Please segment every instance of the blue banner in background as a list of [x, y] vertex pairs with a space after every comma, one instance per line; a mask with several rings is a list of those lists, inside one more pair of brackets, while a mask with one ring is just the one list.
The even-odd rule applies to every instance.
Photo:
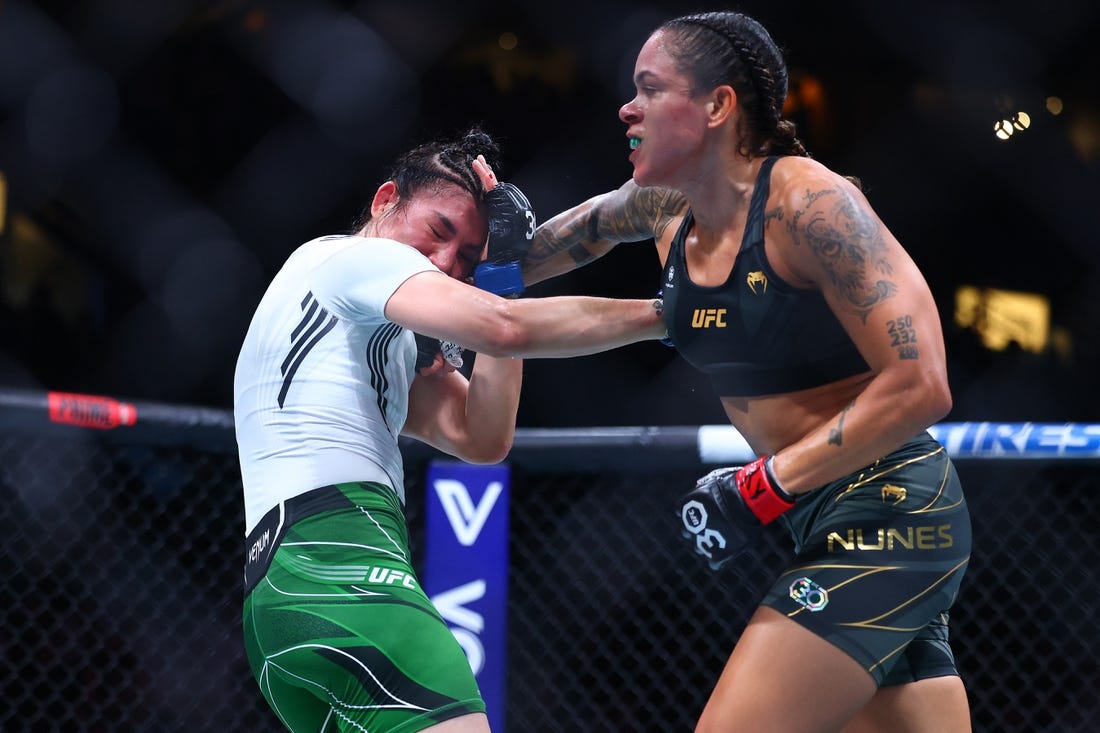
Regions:
[[427, 470], [424, 589], [454, 634], [469, 660], [486, 704], [490, 728], [496, 733], [504, 732], [508, 558], [509, 470], [506, 464], [487, 466], [433, 460]]
[[934, 424], [929, 431], [937, 441], [943, 444], [952, 457], [981, 457], [1039, 459], [1100, 457], [1100, 425], [1080, 423], [1030, 423], [959, 422]]
[[[927, 429], [931, 436], [944, 446], [951, 457], [961, 459], [1100, 459], [1100, 423], [1054, 423], [946, 422], [933, 425]], [[753, 460], [756, 456], [745, 440], [735, 428], [729, 425], [704, 425], [697, 429], [697, 450], [700, 461], [705, 464], [735, 464]], [[513, 447], [514, 455], [522, 450], [521, 432], [517, 430], [517, 440]], [[649, 443], [655, 447], [658, 443], [651, 435]]]

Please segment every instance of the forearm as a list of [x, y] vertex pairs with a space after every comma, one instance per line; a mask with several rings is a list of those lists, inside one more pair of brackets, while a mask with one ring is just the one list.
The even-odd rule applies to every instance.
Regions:
[[922, 376], [905, 378], [904, 385], [889, 375], [881, 374], [871, 380], [863, 391], [832, 418], [794, 443], [777, 451], [773, 463], [773, 469], [781, 485], [792, 494], [804, 493], [869, 465], [888, 454], [944, 416], [950, 408], [950, 398], [945, 379], [938, 371]]
[[615, 247], [618, 242], [596, 239], [594, 233], [598, 219], [598, 214], [591, 201], [559, 214], [536, 228], [532, 245], [522, 265], [524, 282], [530, 285], [552, 278], [588, 264], [602, 256]]
[[450, 455], [471, 463], [495, 463], [504, 459], [512, 446], [522, 378], [522, 361], [508, 358], [496, 359], [484, 354], [478, 354], [469, 380], [459, 372], [440, 372], [416, 377], [410, 390], [408, 414], [401, 433], [426, 443]]
[[478, 350], [502, 356], [549, 357], [565, 357], [586, 355], [608, 350], [639, 341], [662, 338], [666, 333], [659, 301], [652, 299], [622, 299], [575, 296], [507, 301], [507, 313], [503, 316], [499, 342]]
[[676, 213], [686, 205], [682, 195], [668, 189], [640, 188], [630, 180], [619, 189], [596, 196], [551, 218], [537, 228], [532, 245], [523, 264], [525, 283], [532, 284], [583, 266], [606, 254], [619, 243], [643, 241], [655, 237]]
[[492, 357], [486, 354], [477, 354], [471, 374], [465, 403], [464, 432], [470, 444], [476, 445], [477, 451], [467, 449], [465, 459], [472, 462], [494, 463], [504, 459], [511, 448], [515, 432], [515, 426], [522, 384], [522, 360], [508, 357]]

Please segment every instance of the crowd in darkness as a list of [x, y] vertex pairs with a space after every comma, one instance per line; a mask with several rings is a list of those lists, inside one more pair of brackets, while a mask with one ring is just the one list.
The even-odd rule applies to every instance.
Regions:
[[[523, 187], [542, 218], [623, 181], [631, 173], [618, 108], [631, 94], [630, 63], [647, 27], [685, 7], [616, 3], [570, 8], [437, 4], [430, 11], [383, 3], [314, 3], [308, 8], [265, 3], [167, 4], [110, 15], [82, 2], [0, 4], [0, 169], [6, 180], [6, 214], [0, 240], [0, 386], [110, 394], [132, 399], [228, 407], [236, 350], [262, 289], [292, 247], [317, 235], [347, 230], [394, 152], [417, 140], [480, 122], [504, 143], [504, 177]], [[1092, 382], [1100, 362], [1094, 324], [1100, 320], [1100, 228], [1095, 203], [1100, 193], [1100, 102], [1094, 90], [1100, 55], [1091, 44], [1100, 13], [1083, 3], [1066, 2], [1040, 19], [1009, 4], [931, 4], [900, 19], [878, 3], [848, 2], [846, 14], [798, 2], [798, 13], [749, 2], [744, 9], [766, 20], [782, 44], [794, 49], [789, 107], [811, 152], [834, 168], [860, 177], [871, 201], [929, 279], [945, 325], [956, 420], [1090, 421], [1100, 414]], [[520, 426], [697, 424], [723, 422], [708, 384], [667, 347], [652, 342], [586, 358], [528, 363]], [[988, 350], [975, 330], [954, 325], [955, 289], [962, 284], [1046, 295], [1059, 348]], [[531, 289], [532, 296], [573, 292], [645, 298], [657, 288], [658, 266], [651, 246], [621, 247], [587, 268]], [[1031, 110], [1032, 126], [1006, 142], [992, 136], [994, 117], [1015, 104]], [[1062, 95], [1066, 111], [1053, 117], [1042, 104], [1052, 94]]]

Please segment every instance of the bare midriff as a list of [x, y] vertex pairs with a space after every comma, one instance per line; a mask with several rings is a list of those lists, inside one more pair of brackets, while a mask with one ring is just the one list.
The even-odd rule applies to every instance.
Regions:
[[721, 401], [731, 423], [758, 455], [772, 454], [792, 444], [831, 421], [835, 421], [844, 409], [862, 392], [874, 376], [868, 372], [821, 386], [789, 393], [748, 397], [722, 397]]

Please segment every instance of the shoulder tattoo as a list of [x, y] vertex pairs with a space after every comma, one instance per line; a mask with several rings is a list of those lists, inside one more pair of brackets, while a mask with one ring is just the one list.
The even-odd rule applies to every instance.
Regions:
[[893, 269], [887, 257], [887, 250], [879, 223], [873, 215], [838, 189], [806, 190], [800, 206], [790, 218], [787, 225], [796, 246], [805, 245], [822, 267], [847, 308], [859, 316], [864, 323], [874, 307], [897, 293], [897, 285], [892, 279]]
[[643, 211], [649, 212], [649, 216], [651, 221], [652, 235], [655, 239], [661, 239], [671, 222], [678, 216], [683, 213], [687, 206], [686, 199], [679, 193], [669, 188], [650, 188], [640, 189], [637, 197]]

